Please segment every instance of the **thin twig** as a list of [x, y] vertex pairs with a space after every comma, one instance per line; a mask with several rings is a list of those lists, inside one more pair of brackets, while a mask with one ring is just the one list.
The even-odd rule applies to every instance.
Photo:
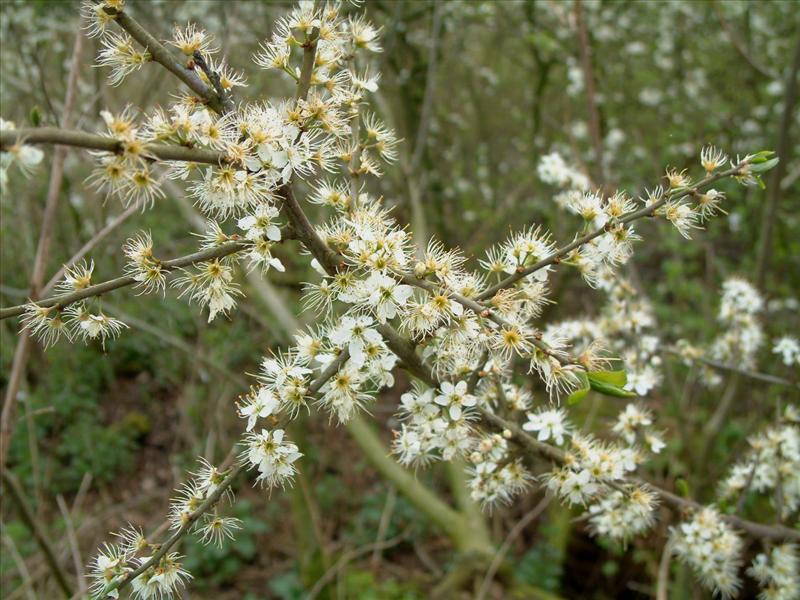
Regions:
[[[781, 525], [784, 520], [784, 508], [783, 475], [780, 465], [776, 470], [775, 499], [776, 522]], [[782, 454], [782, 443], [778, 443], [776, 447], [776, 464], [781, 465], [783, 459]]]
[[777, 155], [782, 159], [776, 166], [772, 173], [762, 218], [756, 264], [756, 286], [763, 290], [766, 281], [771, 259], [773, 242], [773, 232], [777, 218], [780, 198], [782, 193], [780, 182], [783, 178], [791, 152], [791, 129], [797, 125], [794, 114], [798, 98], [798, 72], [800, 72], [800, 35], [798, 35], [794, 51], [794, 56], [792, 64], [788, 71], [784, 85], [783, 112], [777, 135], [776, 146]]
[[20, 483], [11, 472], [4, 468], [2, 468], [2, 478], [5, 489], [18, 508], [20, 517], [33, 536], [43, 553], [49, 568], [61, 590], [68, 599], [72, 596], [72, 590], [67, 580], [66, 574], [59, 564], [52, 546], [47, 536], [26, 499]]
[[[67, 127], [62, 128], [54, 127], [37, 127], [35, 128], [23, 128], [0, 131], [0, 149], [8, 148], [18, 143], [33, 144], [53, 144], [59, 146], [70, 146], [116, 153], [122, 153], [124, 144], [116, 138], [71, 129]], [[161, 143], [154, 143], [145, 145], [144, 154], [165, 161], [178, 161], [193, 162], [216, 165], [226, 161], [225, 154], [215, 151]]]
[[56, 500], [65, 525], [67, 539], [72, 557], [78, 584], [78, 597], [85, 598], [88, 594], [82, 560], [78, 543], [69, 510], [62, 495], [58, 494]]
[[[307, 34], [302, 46], [304, 50], [300, 76], [299, 75], [295, 97], [296, 102], [305, 100], [309, 91], [313, 74], [317, 47], [317, 42], [319, 35], [319, 27], [314, 27], [311, 32]], [[318, 14], [324, 3], [323, 0], [314, 0], [313, 9], [314, 14]]]
[[776, 79], [779, 75], [762, 64], [749, 50], [733, 29], [723, 13], [718, 1], [712, 0], [711, 4], [713, 9], [716, 14], [720, 24], [728, 39], [742, 57], [756, 72], [765, 77], [771, 79]]
[[87, 471], [82, 478], [81, 483], [73, 500], [70, 510], [73, 514], [77, 513], [81, 508], [85, 499], [93, 478], [92, 473]]
[[64, 274], [65, 268], [73, 266], [83, 258], [106, 237], [129, 217], [137, 211], [139, 207], [135, 204], [133, 204], [118, 215], [97, 232], [55, 273], [43, 288], [41, 294], [43, 296], [48, 296]]
[[371, 559], [371, 565], [373, 569], [377, 569], [380, 563], [382, 554], [381, 551], [383, 549], [376, 545], [381, 544], [384, 540], [393, 514], [397, 496], [397, 490], [394, 485], [390, 485], [387, 495], [386, 501], [380, 518], [375, 542], [376, 546]]
[[2, 529], [2, 542], [6, 545], [11, 556], [16, 566], [22, 581], [21, 589], [25, 591], [28, 597], [32, 600], [36, 600], [36, 596], [33, 585], [30, 573], [24, 560], [18, 551], [12, 537], [6, 533], [7, 529], [4, 523]]
[[215, 112], [222, 113], [224, 109], [222, 100], [217, 95], [214, 89], [206, 84], [202, 80], [193, 69], [188, 67], [177, 60], [175, 54], [153, 36], [125, 11], [118, 11], [111, 7], [105, 7], [105, 11], [114, 18], [117, 24], [123, 29], [135, 40], [146, 49], [154, 61], [159, 63], [172, 73], [205, 101]]
[[434, 3], [433, 9], [430, 38], [429, 57], [426, 75], [426, 81], [419, 122], [412, 155], [410, 162], [410, 173], [416, 173], [421, 162], [424, 151], [426, 147], [432, 114], [433, 103], [435, 88], [434, 84], [438, 63], [438, 50], [442, 21], [442, 14], [444, 7], [442, 3]]
[[[54, 153], [41, 229], [30, 281], [30, 296], [33, 300], [39, 297], [47, 265], [51, 241], [56, 221], [58, 204], [60, 199], [66, 153], [65, 149], [58, 147]], [[17, 396], [25, 375], [31, 343], [29, 332], [25, 331], [21, 336], [15, 351], [12, 368], [0, 418], [0, 469], [5, 468], [8, 450], [15, 425]], [[76, 102], [83, 36], [80, 28], [75, 37], [64, 105], [61, 122], [67, 129], [72, 125], [73, 111]], [[38, 462], [34, 438], [31, 442], [33, 451], [31, 457], [36, 475]], [[35, 475], [36, 488], [38, 491], [38, 476]], [[4, 144], [0, 136], [0, 148]]]
[[753, 459], [753, 463], [747, 479], [737, 501], [734, 514], [740, 515], [742, 511], [755, 475], [759, 463], [757, 454]]
[[432, 575], [438, 579], [443, 576], [443, 572], [441, 568], [431, 556], [417, 538], [413, 538], [413, 548], [421, 563], [430, 571]]
[[476, 596], [476, 600], [484, 600], [497, 571], [503, 562], [507, 553], [516, 539], [524, 530], [527, 526], [538, 518], [546, 509], [553, 497], [548, 494], [519, 520], [509, 532], [500, 548], [497, 551], [486, 573], [481, 586]]
[[583, 14], [582, 0], [576, 0], [574, 4], [574, 12], [578, 35], [587, 107], [589, 118], [589, 129], [593, 144], [598, 176], [596, 180], [601, 186], [606, 183], [605, 166], [603, 150], [603, 142], [600, 124], [600, 119], [595, 90], [595, 80], [593, 71], [591, 46]]
[[[556, 250], [553, 254], [531, 266], [517, 271], [475, 297], [479, 301], [487, 300], [493, 296], [499, 291], [510, 287], [518, 281], [550, 265], [557, 263], [571, 252], [607, 232], [605, 227], [601, 227], [596, 230], [576, 239], [572, 242]], [[700, 190], [705, 188], [712, 183], [721, 179], [737, 174], [743, 165], [737, 165], [737, 167], [708, 176], [691, 188], [680, 188], [667, 192], [659, 201], [627, 214], [619, 219], [620, 224], [625, 225], [642, 218], [651, 216], [668, 201], [694, 195]]]
[[26, 330], [20, 334], [14, 355], [3, 404], [2, 414], [0, 418], [0, 469], [5, 465], [11, 438], [16, 421], [16, 404], [18, 400], [18, 393], [25, 374], [25, 367], [32, 340], [30, 333]]
[[193, 55], [194, 62], [199, 66], [211, 83], [221, 103], [221, 114], [227, 113], [233, 111], [235, 107], [231, 96], [227, 93], [222, 85], [220, 76], [218, 72], [212, 70], [206, 61], [201, 52], [195, 51]]
[[739, 376], [736, 374], [732, 374], [724, 391], [711, 418], [707, 421], [703, 429], [704, 447], [705, 449], [701, 454], [704, 458], [713, 444], [714, 439], [718, 433], [731, 408], [737, 392], [739, 383]]
[[429, 237], [422, 198], [422, 190], [426, 182], [425, 172], [419, 169], [427, 143], [433, 112], [433, 105], [436, 73], [438, 65], [438, 50], [442, 24], [442, 13], [444, 9], [442, 3], [435, 3], [433, 7], [429, 51], [424, 93], [417, 131], [414, 141], [413, 151], [408, 161], [402, 161], [403, 165], [408, 165], [404, 170], [409, 192], [409, 198], [411, 206], [413, 230], [418, 241], [417, 246], [418, 259], [422, 259]]
[[314, 600], [329, 582], [335, 578], [339, 572], [347, 566], [352, 561], [361, 556], [377, 550], [383, 550], [398, 545], [406, 539], [407, 535], [404, 533], [386, 541], [370, 543], [359, 548], [343, 554], [331, 568], [327, 570], [306, 595], [305, 600]]
[[[63, 308], [75, 302], [88, 298], [101, 295], [117, 289], [139, 283], [132, 276], [123, 276], [68, 293], [54, 296], [37, 302], [40, 307], [56, 307]], [[161, 266], [164, 271], [169, 271], [199, 263], [221, 258], [241, 251], [249, 247], [252, 242], [246, 241], [231, 241], [223, 244], [174, 259], [162, 262]], [[25, 304], [0, 309], [0, 320], [23, 314], [27, 305]]]
[[699, 362], [719, 370], [734, 373], [749, 378], [762, 381], [773, 384], [800, 388], [800, 381], [794, 381], [778, 376], [752, 371], [710, 359], [700, 356], [687, 358], [684, 354], [677, 349], [668, 347], [664, 351], [670, 354], [684, 358], [694, 362]]
[[662, 555], [659, 564], [656, 595], [656, 600], [668, 600], [669, 567], [674, 545], [674, 541], [672, 537], [669, 537], [662, 551]]

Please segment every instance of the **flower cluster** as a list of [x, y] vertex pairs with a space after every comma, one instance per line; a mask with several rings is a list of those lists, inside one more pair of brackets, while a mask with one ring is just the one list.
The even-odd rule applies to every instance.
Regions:
[[800, 416], [795, 406], [791, 405], [784, 410], [782, 422], [748, 438], [750, 450], [732, 467], [728, 476], [721, 484], [721, 497], [726, 498], [735, 497], [752, 492], [768, 495], [776, 502], [780, 503], [781, 518], [786, 518], [800, 509]]
[[552, 439], [554, 443], [560, 446], [564, 444], [565, 436], [569, 433], [570, 425], [566, 420], [567, 416], [563, 409], [553, 409], [549, 410], [540, 410], [536, 414], [528, 413], [528, 421], [522, 426], [525, 431], [537, 432], [537, 439], [544, 442]]
[[127, 260], [125, 274], [131, 277], [137, 282], [136, 287], [142, 289], [142, 293], [149, 293], [160, 290], [164, 293], [166, 284], [166, 275], [162, 263], [154, 256], [152, 239], [150, 233], [141, 233], [137, 236], [128, 239], [123, 246], [123, 252]]
[[[569, 436], [570, 440], [563, 457], [563, 466], [554, 469], [541, 477], [548, 489], [567, 503], [588, 506], [589, 521], [595, 533], [623, 541], [646, 530], [653, 525], [657, 498], [654, 492], [645, 487], [629, 485], [625, 481], [626, 476], [637, 468], [644, 460], [644, 453], [633, 444], [639, 441], [639, 435], [631, 437], [625, 434], [649, 424], [646, 413], [640, 413], [634, 418], [632, 409], [626, 409], [627, 416], [620, 422], [635, 421], [637, 425], [624, 428], [623, 437], [629, 446], [605, 443], [593, 438], [575, 433], [563, 410], [541, 410], [534, 414], [528, 413], [528, 422], [523, 425], [524, 430], [538, 432], [537, 439], [540, 443], [552, 440], [556, 445], [563, 445]], [[661, 448], [655, 443], [651, 443], [650, 450], [657, 451]]]
[[191, 576], [183, 567], [180, 554], [168, 551], [157, 560], [152, 560], [158, 550], [158, 545], [150, 543], [137, 528], [130, 526], [113, 535], [119, 539], [119, 543], [105, 544], [92, 563], [89, 574], [92, 580], [90, 590], [94, 598], [119, 598], [118, 586], [136, 571], [148, 565], [142, 572], [132, 579], [131, 584], [134, 597], [140, 600], [148, 600], [152, 598], [170, 598], [180, 590]]
[[281, 272], [286, 270], [279, 258], [273, 257], [271, 252], [274, 243], [281, 241], [282, 235], [280, 229], [275, 221], [279, 214], [276, 208], [267, 204], [258, 205], [253, 213], [238, 220], [238, 227], [245, 232], [245, 238], [252, 241], [253, 245], [247, 255], [250, 260], [251, 269], [258, 267], [265, 273], [271, 267]]
[[792, 544], [784, 544], [772, 548], [769, 553], [761, 553], [757, 555], [746, 572], [755, 579], [763, 589], [759, 597], [764, 600], [794, 600], [800, 596], [800, 558], [797, 547]]
[[738, 573], [742, 563], [743, 540], [730, 526], [723, 521], [717, 510], [711, 507], [705, 507], [695, 513], [691, 519], [672, 529], [673, 552], [684, 562], [697, 572], [701, 582], [709, 589], [713, 590], [724, 598], [734, 597], [741, 585]]
[[554, 198], [554, 202], [576, 213], [572, 205], [575, 200], [583, 197], [583, 193], [590, 188], [590, 181], [588, 177], [574, 166], [568, 165], [562, 156], [557, 152], [552, 152], [541, 157], [537, 169], [537, 174], [542, 181], [563, 189]]
[[643, 534], [652, 527], [655, 521], [655, 509], [657, 505], [657, 495], [646, 487], [634, 487], [630, 490], [620, 491], [614, 491], [589, 508], [589, 522], [593, 533], [618, 541], [626, 542], [632, 537]]
[[245, 436], [245, 443], [247, 447], [244, 457], [249, 465], [256, 467], [259, 474], [256, 480], [270, 489], [278, 485], [284, 487], [286, 483], [291, 480], [296, 472], [294, 464], [302, 455], [295, 444], [283, 438], [285, 434], [284, 429], [275, 429], [271, 431], [262, 429], [260, 433], [250, 433]]
[[259, 379], [260, 385], [249, 394], [240, 406], [240, 415], [248, 419], [248, 431], [252, 429], [256, 419], [280, 413], [294, 419], [302, 408], [310, 410], [307, 404], [313, 383], [309, 380], [314, 368], [326, 368], [341, 362], [341, 353], [347, 351], [348, 361], [343, 365], [339, 364], [334, 374], [321, 386], [317, 406], [325, 409], [341, 423], [345, 423], [380, 388], [394, 384], [392, 373], [397, 359], [389, 350], [375, 328], [375, 322], [371, 317], [364, 315], [357, 317], [344, 317], [338, 324], [295, 335], [296, 345], [288, 351], [263, 360]]
[[764, 302], [759, 292], [746, 280], [732, 276], [723, 283], [718, 320], [726, 328], [713, 342], [710, 349], [710, 355], [714, 359], [727, 364], [734, 364], [751, 369], [755, 363], [755, 357], [764, 340], [764, 334], [758, 315], [763, 309]]
[[784, 365], [790, 367], [795, 366], [800, 366], [800, 342], [796, 337], [790, 336], [783, 336], [775, 341], [772, 352], [780, 356]]
[[[39, 339], [46, 348], [54, 344], [62, 337], [71, 342], [75, 339], [80, 339], [87, 343], [91, 340], [99, 340], [104, 349], [106, 340], [116, 338], [127, 325], [123, 322], [107, 315], [101, 310], [99, 299], [75, 302], [64, 308], [57, 306], [43, 306], [33, 302], [28, 303], [21, 319], [22, 327]], [[90, 286], [94, 267], [94, 262], [88, 264], [84, 262], [64, 267], [64, 278], [58, 285], [58, 289], [65, 293], [84, 290]]]
[[403, 424], [394, 441], [394, 450], [402, 464], [424, 464], [439, 456], [444, 460], [467, 456], [473, 447], [474, 440], [471, 434], [470, 418], [475, 416], [470, 409], [476, 405], [476, 398], [468, 392], [466, 381], [460, 381], [455, 384], [443, 381], [438, 395], [434, 389], [420, 389], [402, 394], [398, 414]]
[[622, 412], [620, 412], [616, 422], [612, 429], [614, 433], [622, 437], [627, 444], [631, 445], [637, 442], [644, 444], [652, 453], [657, 454], [664, 448], [665, 444], [660, 435], [652, 430], [653, 419], [650, 411], [634, 404], [628, 404]]
[[152, 207], [156, 199], [165, 197], [160, 182], [149, 161], [150, 156], [146, 147], [147, 140], [135, 122], [132, 108], [129, 104], [120, 114], [114, 114], [109, 111], [101, 111], [101, 116], [105, 124], [105, 133], [119, 142], [121, 149], [120, 153], [93, 152], [98, 161], [98, 165], [86, 181], [100, 192], [119, 198], [126, 207], [130, 204], [140, 205], [144, 208]]
[[527, 490], [532, 484], [533, 478], [520, 459], [513, 459], [510, 454], [508, 442], [504, 436], [495, 434], [481, 439], [469, 457], [472, 466], [467, 470], [470, 476], [469, 485], [470, 493], [473, 500], [489, 507], [499, 503], [509, 504], [512, 499]]
[[575, 434], [571, 438], [569, 447], [566, 453], [563, 467], [557, 468], [543, 476], [547, 488], [568, 503], [585, 505], [599, 499], [610, 491], [608, 484], [622, 481], [628, 473], [633, 472], [644, 459], [642, 451], [635, 448], [602, 442], [593, 438]]
[[209, 313], [208, 322], [212, 322], [218, 313], [226, 314], [236, 306], [236, 296], [241, 295], [238, 284], [234, 282], [234, 269], [235, 259], [226, 257], [199, 264], [191, 271], [184, 271], [184, 274], [174, 279], [172, 285], [180, 289], [180, 296], [187, 296], [202, 307], [208, 307]]
[[[722, 380], [717, 368], [728, 366], [740, 369], [755, 369], [759, 351], [764, 346], [765, 334], [760, 317], [765, 308], [765, 303], [759, 291], [743, 278], [733, 276], [725, 280], [722, 286], [718, 322], [725, 328], [712, 342], [707, 349], [693, 344], [683, 338], [677, 342], [677, 350], [688, 365], [698, 361], [702, 380], [708, 387], [716, 387]], [[792, 367], [800, 364], [800, 344], [795, 336], [785, 335], [773, 339], [772, 354], [777, 355], [785, 366]], [[769, 310], [784, 303], [781, 300], [770, 301]], [[785, 302], [791, 306], [790, 299]]]
[[[212, 513], [206, 512], [201, 515], [201, 519], [193, 522], [200, 508], [219, 489], [229, 472], [217, 468], [203, 458], [199, 459], [200, 467], [190, 480], [179, 489], [177, 495], [171, 502], [169, 514], [170, 528], [176, 530], [191, 524], [194, 531], [198, 532], [202, 540], [207, 543], [212, 541], [220, 547], [225, 539], [233, 539], [233, 531], [240, 528], [238, 519], [230, 517], [223, 517], [218, 514], [216, 504]], [[223, 495], [232, 503], [233, 495], [229, 488], [222, 488]]]
[[[154, 562], [153, 558], [160, 545], [150, 543], [137, 528], [130, 526], [115, 535], [121, 541], [113, 544], [105, 544], [92, 564], [91, 576], [93, 580], [91, 590], [94, 597], [118, 597], [118, 589], [110, 590], [143, 566], [148, 565], [146, 569], [134, 578], [131, 583], [135, 597], [144, 600], [152, 598], [170, 598], [182, 587], [191, 575], [183, 568], [178, 553], [167, 552]], [[218, 500], [223, 497], [233, 502], [233, 495], [225, 480], [231, 473], [217, 468], [201, 457], [198, 471], [192, 474], [192, 478], [180, 487], [170, 505], [169, 520], [171, 530], [187, 529], [196, 534], [203, 543], [213, 543], [221, 547], [226, 539], [233, 539], [233, 532], [241, 528], [240, 519], [223, 516], [219, 513]]]

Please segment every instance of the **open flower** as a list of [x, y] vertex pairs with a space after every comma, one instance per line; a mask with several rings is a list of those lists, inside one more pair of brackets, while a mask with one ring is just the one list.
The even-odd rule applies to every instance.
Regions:
[[273, 414], [279, 406], [279, 401], [271, 391], [265, 387], [261, 387], [255, 393], [248, 397], [247, 403], [239, 407], [239, 412], [240, 416], [247, 419], [247, 432], [252, 430], [258, 418], [265, 418]]
[[260, 433], [250, 433], [244, 438], [247, 448], [244, 455], [247, 461], [258, 469], [259, 473], [257, 480], [271, 488], [277, 485], [283, 486], [294, 476], [296, 469], [293, 463], [299, 459], [302, 455], [295, 444], [284, 439], [285, 433], [283, 429], [278, 429], [271, 431], [262, 429]]
[[537, 413], [527, 413], [528, 421], [522, 426], [525, 431], [538, 432], [537, 439], [543, 442], [553, 439], [556, 444], [560, 445], [564, 443], [564, 436], [569, 433], [570, 427], [566, 421], [566, 412], [562, 409], [556, 409], [552, 410], [544, 410]]
[[401, 284], [389, 276], [379, 272], [373, 274], [364, 282], [363, 287], [367, 295], [366, 302], [372, 308], [379, 322], [384, 324], [388, 320], [393, 319], [406, 303], [413, 293], [413, 287]]
[[476, 402], [476, 398], [468, 393], [467, 381], [460, 381], [454, 385], [450, 382], [445, 381], [440, 385], [441, 394], [435, 397], [435, 402], [447, 409], [451, 419], [458, 420], [462, 417], [463, 409], [475, 406]]
[[373, 319], [368, 316], [351, 317], [344, 316], [337, 327], [331, 331], [329, 338], [335, 345], [348, 347], [351, 362], [358, 367], [362, 367], [366, 359], [364, 351], [365, 345], [381, 343], [382, 339], [379, 333], [374, 329], [370, 327], [373, 323]]

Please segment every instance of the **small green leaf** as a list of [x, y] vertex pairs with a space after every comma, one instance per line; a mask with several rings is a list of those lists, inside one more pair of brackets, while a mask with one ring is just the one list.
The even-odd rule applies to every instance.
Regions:
[[770, 150], [762, 150], [750, 156], [750, 164], [757, 164], [762, 163], [766, 161], [775, 155], [775, 152]]
[[677, 490], [681, 496], [687, 498], [691, 497], [689, 486], [686, 480], [682, 478], [678, 478], [675, 483]]
[[588, 378], [604, 383], [620, 387], [624, 387], [627, 382], [627, 377], [624, 370], [607, 371], [595, 371], [588, 373]]
[[580, 387], [570, 394], [567, 398], [568, 405], [575, 405], [585, 398], [591, 388], [589, 380], [585, 372], [583, 371], [578, 371], [577, 376], [580, 381]]
[[751, 172], [756, 173], [764, 172], [769, 170], [778, 164], [780, 158], [776, 157], [762, 162], [752, 164], [750, 167]]
[[623, 387], [604, 382], [593, 377], [593, 373], [590, 373], [588, 378], [590, 386], [592, 389], [605, 395], [622, 398], [636, 397], [636, 394], [624, 389]]
[[759, 175], [755, 175], [755, 178], [761, 190], [765, 190], [766, 189], [766, 185], [764, 183], [762, 179]]
[[40, 107], [38, 105], [34, 105], [30, 111], [29, 117], [31, 124], [35, 127], [40, 126], [42, 121], [42, 115]]

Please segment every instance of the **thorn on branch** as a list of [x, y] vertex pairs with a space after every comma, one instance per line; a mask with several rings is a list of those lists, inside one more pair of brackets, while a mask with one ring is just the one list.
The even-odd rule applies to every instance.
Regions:
[[193, 54], [193, 59], [186, 67], [193, 70], [198, 65], [212, 85], [218, 97], [220, 102], [223, 106], [227, 105], [228, 101], [227, 93], [222, 85], [219, 73], [210, 68], [200, 51], [195, 50]]

